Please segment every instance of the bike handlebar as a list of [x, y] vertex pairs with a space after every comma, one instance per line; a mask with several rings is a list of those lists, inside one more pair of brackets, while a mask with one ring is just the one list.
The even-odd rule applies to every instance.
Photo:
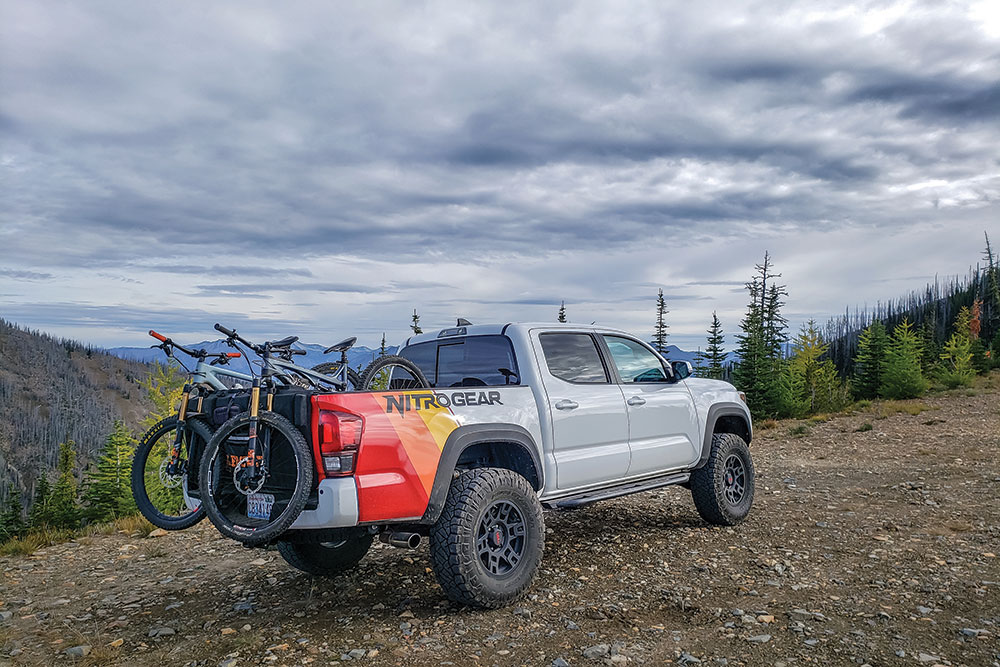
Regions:
[[214, 324], [214, 328], [229, 337], [236, 338], [236, 331], [229, 329], [218, 323]]
[[149, 330], [149, 335], [161, 341], [161, 345], [152, 347], [163, 348], [169, 357], [171, 354], [171, 348], [175, 348], [183, 352], [189, 356], [200, 359], [213, 358], [238, 358], [242, 356], [241, 352], [208, 353], [205, 349], [191, 350], [173, 341], [169, 338], [153, 330]]

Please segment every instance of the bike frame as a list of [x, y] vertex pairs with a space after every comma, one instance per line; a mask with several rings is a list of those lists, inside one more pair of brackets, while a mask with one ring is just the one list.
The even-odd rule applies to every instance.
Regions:
[[203, 383], [215, 390], [221, 391], [229, 388], [219, 379], [219, 376], [230, 377], [252, 383], [254, 377], [249, 374], [222, 367], [212, 365], [204, 361], [199, 361], [194, 371], [191, 372], [190, 380], [192, 384], [196, 384]]
[[[226, 376], [248, 381], [254, 381], [253, 376], [206, 362], [205, 359], [210, 356], [216, 359], [216, 363], [225, 362], [230, 358], [241, 357], [240, 353], [209, 354], [204, 350], [190, 350], [176, 343], [151, 329], [148, 334], [161, 341], [161, 345], [153, 347], [160, 347], [169, 359], [176, 359], [171, 348], [176, 348], [197, 360], [195, 371], [188, 371], [190, 380], [184, 385], [177, 417], [177, 430], [171, 450], [171, 457], [165, 471], [170, 475], [183, 475], [186, 471], [180, 460], [181, 448], [185, 431], [188, 404], [192, 393], [199, 384], [205, 384], [213, 390], [224, 390], [228, 388], [217, 376]], [[185, 368], [182, 362], [176, 361]], [[201, 403], [199, 398], [199, 411]]]
[[297, 365], [292, 362], [277, 358], [271, 358], [268, 362], [273, 369], [278, 369], [299, 374], [314, 382], [325, 384], [333, 384], [338, 391], [345, 391], [348, 383], [348, 378], [347, 374], [348, 366], [345, 362], [342, 362], [340, 367], [335, 375], [326, 375]]

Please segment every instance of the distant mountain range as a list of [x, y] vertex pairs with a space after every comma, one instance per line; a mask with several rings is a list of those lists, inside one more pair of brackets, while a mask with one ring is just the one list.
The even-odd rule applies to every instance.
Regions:
[[[164, 363], [167, 359], [163, 351], [155, 348], [137, 347], [118, 347], [107, 349], [108, 353], [120, 358], [150, 363], [155, 362]], [[307, 344], [296, 343], [292, 347], [307, 351], [306, 355], [294, 357], [294, 362], [300, 366], [312, 367], [321, 363], [339, 361], [340, 353], [322, 354], [329, 345]], [[355, 369], [363, 369], [378, 356], [379, 350], [357, 345], [347, 352], [349, 365]], [[227, 345], [224, 339], [205, 341], [184, 346], [190, 349], [204, 349], [210, 353], [231, 352], [235, 349]], [[246, 372], [248, 368], [248, 360], [244, 357], [230, 362], [230, 368]], [[179, 351], [175, 351], [176, 357], [190, 367], [194, 362], [191, 358]], [[397, 346], [386, 346], [386, 353], [393, 354], [397, 350]], [[251, 353], [253, 361], [258, 358]], [[331, 341], [332, 344], [340, 341]]]
[[[687, 361], [696, 367], [698, 364], [698, 352], [685, 351], [674, 345], [667, 345], [664, 354], [669, 361]], [[737, 358], [733, 351], [726, 354], [726, 364], [733, 361]]]
[[[120, 358], [150, 363], [167, 361], [164, 354], [160, 349], [139, 347], [119, 347], [107, 349], [107, 352]], [[306, 350], [306, 355], [295, 357], [295, 363], [309, 368], [321, 363], [339, 360], [339, 354], [324, 355], [323, 351], [327, 346], [321, 345], [296, 343], [293, 347]], [[380, 350], [358, 345], [348, 351], [348, 362], [353, 369], [363, 369], [378, 356]], [[688, 361], [697, 366], [697, 352], [686, 351], [674, 345], [668, 345], [665, 355], [670, 361]], [[211, 353], [234, 351], [221, 339], [212, 341], [207, 341], [185, 346], [191, 349], [204, 349]], [[245, 358], [232, 361], [230, 366], [236, 370], [247, 370], [247, 362]], [[397, 346], [386, 346], [386, 352], [393, 355], [397, 350]], [[177, 351], [177, 356], [187, 364], [190, 358]], [[727, 363], [736, 357], [731, 352], [727, 357]]]

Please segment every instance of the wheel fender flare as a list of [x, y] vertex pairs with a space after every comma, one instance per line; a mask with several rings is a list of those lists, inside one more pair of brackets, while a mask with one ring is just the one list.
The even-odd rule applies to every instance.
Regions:
[[712, 441], [716, 425], [720, 418], [727, 417], [736, 417], [745, 423], [747, 432], [750, 437], [747, 441], [748, 446], [752, 437], [752, 430], [751, 421], [744, 407], [737, 403], [729, 402], [715, 403], [709, 408], [706, 422], [704, 438], [701, 455], [693, 469], [702, 468], [708, 461], [711, 453]]
[[524, 427], [514, 424], [492, 424], [470, 425], [459, 427], [450, 434], [444, 445], [428, 500], [428, 504], [420, 523], [431, 524], [435, 523], [443, 510], [459, 458], [470, 447], [481, 444], [506, 444], [522, 450], [529, 456], [537, 476], [537, 491], [544, 487], [544, 474], [535, 440]]

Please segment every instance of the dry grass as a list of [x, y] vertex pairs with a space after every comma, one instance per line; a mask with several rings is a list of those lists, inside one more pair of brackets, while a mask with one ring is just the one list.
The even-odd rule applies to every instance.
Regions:
[[810, 429], [809, 425], [802, 423], [794, 426], [790, 428], [788, 432], [791, 437], [795, 438], [799, 438], [803, 437], [809, 433]]
[[761, 422], [758, 426], [759, 429], [764, 430], [769, 430], [777, 428], [779, 426], [779, 422], [774, 419], [766, 419]]
[[923, 402], [912, 400], [886, 400], [872, 403], [870, 407], [867, 411], [872, 412], [878, 419], [882, 419], [899, 414], [907, 414], [913, 416], [919, 415], [923, 412], [935, 409]]
[[0, 556], [29, 555], [42, 548], [74, 539], [77, 535], [76, 531], [67, 530], [43, 529], [34, 531], [22, 537], [9, 540], [0, 545]]
[[22, 537], [9, 540], [0, 544], [0, 556], [29, 555], [42, 548], [55, 544], [78, 539], [83, 542], [87, 542], [87, 538], [99, 535], [109, 535], [117, 533], [123, 533], [133, 537], [146, 537], [155, 527], [140, 515], [119, 518], [111, 522], [89, 525], [81, 531], [66, 529], [54, 529], [46, 528], [34, 530]]
[[146, 537], [155, 527], [140, 515], [131, 515], [133, 516], [122, 517], [106, 523], [96, 524], [88, 527], [86, 530], [86, 535], [109, 535], [117, 533], [123, 533], [131, 536]]

